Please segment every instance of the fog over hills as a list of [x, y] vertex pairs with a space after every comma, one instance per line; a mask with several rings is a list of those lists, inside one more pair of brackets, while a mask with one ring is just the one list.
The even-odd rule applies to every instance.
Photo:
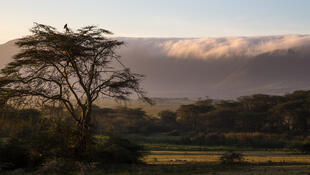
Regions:
[[[286, 35], [282, 36], [246, 37], [199, 38], [195, 39], [159, 38], [117, 38], [126, 42], [126, 45], [119, 50], [121, 56], [124, 63], [134, 72], [146, 75], [143, 86], [150, 96], [155, 97], [186, 97], [195, 98], [208, 96], [212, 98], [235, 98], [239, 96], [257, 93], [280, 94], [291, 92], [298, 89], [310, 89], [310, 36], [306, 35]], [[4, 66], [18, 50], [13, 41], [0, 45], [0, 67]]]

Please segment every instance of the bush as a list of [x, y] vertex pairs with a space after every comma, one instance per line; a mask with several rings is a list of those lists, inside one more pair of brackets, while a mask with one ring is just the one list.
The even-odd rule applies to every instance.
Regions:
[[7, 141], [7, 143], [3, 144], [0, 149], [0, 165], [1, 169], [6, 170], [11, 170], [21, 168], [31, 168], [40, 165], [41, 161], [40, 157], [37, 157], [31, 156], [29, 151], [22, 141], [14, 138], [12, 138]]
[[237, 153], [233, 151], [231, 151], [224, 153], [220, 158], [220, 160], [222, 164], [226, 164], [233, 165], [242, 163], [244, 159], [244, 155], [241, 153]]
[[36, 174], [45, 175], [49, 175], [53, 174], [54, 175], [59, 174], [63, 175], [72, 174], [73, 171], [79, 171], [79, 167], [77, 163], [77, 162], [71, 160], [59, 159], [53, 159], [55, 160], [50, 160], [43, 163], [41, 167], [36, 171]]
[[4, 170], [11, 170], [21, 168], [36, 168], [40, 166], [44, 162], [58, 158], [71, 159], [74, 155], [73, 150], [74, 138], [74, 133], [73, 124], [68, 121], [64, 119], [59, 120], [49, 120], [44, 127], [33, 126], [32, 128], [26, 127], [21, 131], [16, 134], [1, 145], [0, 146], [0, 168]]
[[141, 146], [131, 142], [129, 140], [118, 137], [112, 136], [107, 139], [103, 144], [99, 144], [95, 147], [97, 147], [93, 153], [92, 159], [95, 159], [93, 160], [102, 164], [129, 164], [142, 163], [141, 159], [147, 154], [147, 151]]
[[31, 151], [33, 155], [34, 154], [40, 155], [46, 159], [50, 159], [61, 158], [70, 159], [74, 158], [74, 145], [76, 142], [76, 136], [74, 132], [75, 131], [73, 123], [69, 121], [65, 119], [57, 119], [51, 122], [47, 128], [39, 129], [33, 132], [28, 134], [27, 136], [23, 138]]
[[10, 138], [0, 146], [0, 170], [29, 169], [39, 169], [40, 172], [47, 172], [54, 168], [57, 175], [58, 174], [64, 174], [64, 172], [70, 172], [70, 170], [76, 170], [78, 166], [75, 164], [79, 162], [86, 165], [90, 163], [98, 163], [102, 165], [107, 164], [132, 164], [141, 163], [141, 160], [146, 153], [145, 149], [141, 146], [133, 143], [125, 139], [113, 136], [108, 138], [103, 142], [94, 142], [88, 145], [88, 149], [84, 157], [78, 159], [75, 155], [74, 148], [76, 141], [75, 139], [74, 126], [64, 120], [54, 122], [50, 123], [48, 127], [44, 128], [32, 128], [29, 133], [20, 134]]
[[302, 145], [301, 146], [299, 149], [301, 152], [308, 154], [310, 154], [310, 143], [306, 143]]

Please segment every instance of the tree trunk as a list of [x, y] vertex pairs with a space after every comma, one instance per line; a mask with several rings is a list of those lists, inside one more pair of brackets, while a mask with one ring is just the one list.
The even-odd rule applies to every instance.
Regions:
[[80, 124], [78, 126], [78, 141], [76, 147], [76, 155], [81, 159], [85, 156], [88, 148], [87, 148], [91, 140], [90, 116], [88, 112], [86, 115], [83, 111], [82, 116], [82, 120]]
[[86, 124], [85, 126], [85, 122], [81, 123], [79, 127], [78, 144], [77, 146], [79, 154], [83, 155], [86, 151], [87, 143], [87, 134], [88, 136], [87, 129], [88, 131]]

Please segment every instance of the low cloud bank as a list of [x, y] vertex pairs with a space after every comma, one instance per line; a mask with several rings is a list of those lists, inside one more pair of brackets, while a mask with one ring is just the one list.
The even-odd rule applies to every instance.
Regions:
[[214, 38], [185, 39], [174, 40], [160, 41], [157, 46], [162, 49], [165, 54], [170, 57], [181, 58], [211, 59], [231, 58], [242, 57], [253, 57], [263, 53], [279, 50], [288, 49], [298, 47], [310, 46], [310, 35], [285, 35], [283, 36], [275, 36], [253, 37], [236, 37]]

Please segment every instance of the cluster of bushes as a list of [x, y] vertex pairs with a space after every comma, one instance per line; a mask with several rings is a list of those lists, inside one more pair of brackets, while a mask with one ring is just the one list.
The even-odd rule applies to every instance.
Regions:
[[142, 159], [148, 152], [149, 151], [145, 150], [143, 146], [136, 144], [126, 139], [119, 136], [111, 136], [101, 144], [97, 144], [94, 153], [93, 157], [92, 155], [93, 162], [99, 162], [103, 165], [108, 164], [133, 164], [142, 163]]
[[[31, 170], [38, 169], [38, 171], [52, 167], [52, 169], [57, 169], [62, 172], [54, 172], [57, 173], [64, 174], [65, 170], [71, 171], [81, 169], [81, 164], [88, 164], [92, 163], [98, 166], [103, 166], [107, 164], [125, 164], [140, 163], [143, 156], [147, 153], [142, 146], [138, 145], [127, 140], [116, 136], [110, 136], [103, 139], [89, 138], [92, 142], [88, 146], [86, 151], [82, 158], [81, 157], [77, 157], [75, 144], [77, 144], [76, 127], [74, 122], [69, 117], [59, 117], [47, 118], [37, 111], [36, 111], [26, 116], [24, 113], [22, 118], [16, 119], [21, 116], [15, 116], [15, 119], [19, 127], [18, 130], [13, 132], [14, 124], [9, 122], [6, 122], [6, 127], [1, 129], [3, 134], [0, 143], [0, 170], [4, 171], [18, 169], [27, 169]], [[34, 114], [42, 118], [35, 121], [28, 118], [33, 118]]]

